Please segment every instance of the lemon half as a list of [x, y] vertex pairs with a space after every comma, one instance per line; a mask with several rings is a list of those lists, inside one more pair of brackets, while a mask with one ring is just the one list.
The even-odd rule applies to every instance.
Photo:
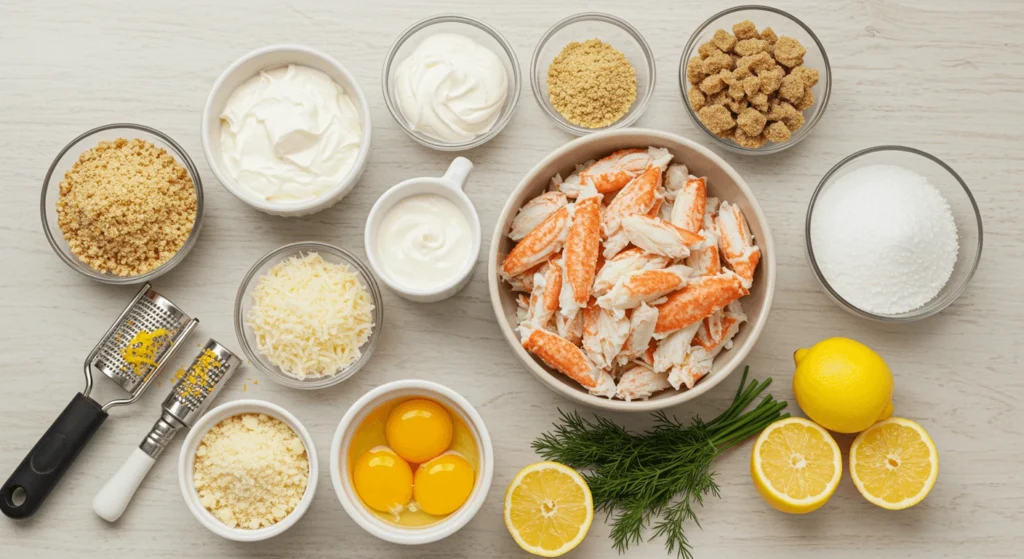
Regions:
[[584, 479], [573, 469], [555, 462], [539, 462], [526, 467], [519, 472], [509, 486], [505, 494], [504, 519], [509, 532], [521, 548], [533, 554], [546, 557], [557, 557], [575, 548], [585, 537], [593, 520], [594, 508], [591, 492]]
[[755, 487], [764, 500], [781, 512], [796, 514], [805, 514], [818, 509], [828, 501], [838, 486], [842, 473], [842, 460], [839, 447], [829, 433], [819, 425], [802, 418], [787, 418], [769, 425], [760, 435], [754, 445], [751, 460], [751, 473]]
[[867, 500], [880, 507], [892, 510], [901, 510], [915, 505], [925, 498], [936, 482], [939, 467], [937, 449], [926, 431], [918, 423], [902, 418], [889, 418], [874, 425], [860, 434], [852, 444], [850, 452], [850, 466], [851, 476], [858, 490]]

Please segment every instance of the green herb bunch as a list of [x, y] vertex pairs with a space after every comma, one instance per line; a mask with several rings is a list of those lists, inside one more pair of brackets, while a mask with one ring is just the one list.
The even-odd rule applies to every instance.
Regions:
[[747, 384], [748, 366], [731, 405], [723, 414], [706, 423], [696, 416], [688, 426], [662, 412], [654, 413], [654, 426], [646, 432], [635, 434], [606, 418], [585, 419], [576, 412], [568, 413], [560, 411], [561, 419], [552, 432], [543, 434], [531, 444], [540, 457], [580, 469], [591, 490], [596, 509], [605, 512], [612, 520], [611, 536], [614, 548], [621, 553], [642, 540], [648, 527], [652, 528], [651, 538], [664, 538], [667, 550], [685, 559], [692, 559], [692, 552], [684, 530], [684, 521], [691, 520], [699, 526], [695, 511], [708, 495], [721, 496], [711, 468], [714, 460], [726, 450], [761, 431], [770, 424], [790, 415], [781, 411], [788, 405], [766, 394], [751, 411], [743, 412], [771, 383], [770, 377], [760, 384], [756, 379]]

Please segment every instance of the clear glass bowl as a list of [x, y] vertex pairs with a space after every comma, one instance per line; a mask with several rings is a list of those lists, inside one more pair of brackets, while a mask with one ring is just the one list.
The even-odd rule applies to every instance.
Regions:
[[[181, 146], [168, 136], [157, 130], [143, 125], [124, 123], [117, 123], [98, 127], [84, 133], [73, 140], [59, 152], [49, 168], [43, 182], [40, 201], [40, 212], [44, 232], [55, 253], [72, 269], [92, 279], [103, 283], [120, 285], [140, 283], [154, 279], [171, 270], [183, 260], [196, 243], [202, 223], [204, 211], [204, 200], [201, 178], [193, 162]], [[58, 225], [57, 206], [61, 181], [83, 152], [96, 146], [102, 141], [112, 141], [119, 138], [141, 139], [166, 150], [186, 169], [194, 185], [197, 203], [195, 221], [191, 232], [178, 252], [162, 265], [146, 273], [134, 276], [119, 276], [98, 271], [79, 259], [72, 251]]]
[[[637, 29], [622, 19], [608, 14], [591, 12], [568, 17], [556, 23], [539, 39], [531, 60], [531, 84], [536, 101], [543, 110], [559, 127], [573, 135], [580, 136], [598, 131], [628, 127], [637, 121], [644, 112], [655, 88], [656, 76], [656, 66], [651, 48]], [[622, 52], [635, 70], [637, 85], [636, 99], [627, 114], [611, 125], [601, 128], [584, 128], [571, 123], [552, 106], [547, 85], [548, 66], [569, 42], [584, 41], [595, 38], [599, 39]]]
[[[421, 144], [439, 151], [462, 151], [482, 145], [499, 134], [511, 119], [519, 99], [522, 78], [517, 57], [511, 44], [494, 28], [479, 20], [462, 15], [440, 15], [417, 22], [403, 32], [393, 44], [385, 59], [382, 74], [383, 95], [388, 109], [393, 117], [408, 135]], [[393, 84], [397, 66], [411, 54], [424, 38], [440, 33], [451, 33], [465, 36], [491, 50], [503, 62], [508, 78], [508, 88], [505, 103], [497, 120], [490, 130], [466, 142], [445, 142], [414, 130], [398, 105]]]
[[[825, 292], [842, 307], [855, 315], [883, 322], [910, 322], [934, 315], [946, 308], [963, 292], [976, 270], [981, 256], [983, 243], [983, 228], [979, 209], [974, 198], [965, 182], [951, 167], [936, 157], [920, 150], [903, 146], [883, 145], [856, 152], [837, 163], [823, 178], [812, 195], [806, 216], [805, 233], [808, 260], [815, 276]], [[859, 308], [843, 298], [829, 283], [816, 261], [811, 233], [811, 228], [816, 203], [820, 195], [829, 189], [837, 179], [858, 168], [879, 164], [894, 165], [906, 168], [926, 177], [947, 201], [952, 212], [957, 230], [959, 247], [957, 258], [950, 279], [933, 299], [920, 308], [904, 313], [892, 315], [877, 314]]]
[[[807, 25], [787, 12], [768, 6], [738, 6], [717, 13], [702, 24], [693, 34], [684, 48], [679, 67], [679, 84], [686, 112], [698, 128], [704, 132], [718, 145], [732, 152], [749, 155], [766, 155], [780, 152], [798, 143], [807, 137], [824, 113], [830, 99], [831, 87], [831, 68], [823, 45]], [[814, 103], [803, 112], [806, 122], [788, 141], [781, 143], [766, 142], [762, 147], [754, 149], [744, 147], [729, 139], [719, 137], [705, 127], [689, 103], [687, 93], [690, 86], [687, 76], [687, 63], [693, 56], [699, 56], [698, 47], [709, 40], [719, 28], [731, 32], [733, 25], [744, 20], [751, 20], [759, 30], [770, 27], [780, 36], [789, 36], [800, 42], [807, 49], [803, 65], [819, 71], [819, 82], [812, 88]]]
[[[321, 242], [307, 241], [288, 244], [274, 250], [259, 259], [245, 275], [237, 292], [234, 307], [236, 335], [249, 361], [274, 381], [288, 387], [309, 390], [333, 386], [351, 377], [368, 362], [372, 355], [383, 324], [384, 317], [382, 296], [378, 285], [369, 269], [357, 258], [346, 250]], [[357, 275], [370, 294], [374, 305], [373, 328], [368, 339], [360, 348], [361, 354], [360, 358], [335, 375], [300, 380], [286, 374], [277, 366], [271, 363], [258, 349], [256, 337], [248, 324], [247, 317], [252, 306], [252, 294], [260, 277], [276, 264], [295, 256], [300, 256], [309, 253], [318, 253], [326, 262], [348, 265]]]

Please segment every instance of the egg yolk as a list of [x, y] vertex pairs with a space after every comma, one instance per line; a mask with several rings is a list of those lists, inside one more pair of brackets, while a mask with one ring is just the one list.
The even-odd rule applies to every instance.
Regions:
[[386, 425], [386, 438], [389, 446], [400, 456], [411, 463], [420, 464], [438, 456], [451, 445], [453, 434], [453, 422], [448, 412], [438, 403], [423, 399], [416, 399], [402, 402], [390, 412]]
[[473, 489], [475, 475], [472, 467], [464, 457], [455, 452], [447, 452], [419, 466], [416, 471], [413, 491], [415, 501], [423, 511], [429, 514], [439, 516], [447, 515], [455, 511], [465, 503]]
[[360, 499], [368, 506], [378, 511], [397, 514], [408, 504], [412, 496], [413, 473], [409, 464], [388, 447], [376, 447], [366, 452], [356, 460], [353, 471], [353, 482]]

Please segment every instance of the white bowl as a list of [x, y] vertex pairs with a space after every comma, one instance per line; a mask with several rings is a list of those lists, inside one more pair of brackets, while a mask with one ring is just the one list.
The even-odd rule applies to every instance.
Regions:
[[[358, 182], [365, 168], [371, 143], [371, 118], [369, 106], [362, 90], [352, 75], [335, 59], [323, 52], [299, 45], [284, 44], [264, 47], [246, 54], [230, 65], [215, 82], [204, 106], [201, 124], [201, 138], [204, 154], [211, 169], [221, 184], [233, 195], [254, 208], [272, 215], [291, 217], [313, 214], [328, 208], [342, 199]], [[284, 66], [289, 64], [303, 65], [324, 72], [343, 88], [359, 111], [363, 137], [357, 160], [344, 179], [329, 191], [312, 200], [294, 203], [272, 203], [257, 197], [234, 180], [223, 163], [220, 139], [221, 122], [220, 117], [228, 99], [239, 86], [263, 70]]]
[[[456, 532], [468, 523], [482, 507], [492, 482], [494, 463], [492, 443], [482, 418], [467, 400], [446, 386], [423, 380], [401, 380], [379, 386], [358, 399], [343, 416], [332, 439], [330, 461], [330, 473], [333, 486], [344, 509], [359, 526], [380, 539], [394, 543], [409, 545], [424, 544], [440, 540]], [[428, 526], [415, 528], [398, 526], [386, 522], [373, 513], [363, 504], [352, 485], [346, 455], [356, 428], [377, 407], [394, 398], [425, 397], [439, 402], [460, 415], [475, 437], [479, 453], [479, 468], [472, 493], [464, 505], [439, 522]]]
[[[406, 180], [388, 189], [371, 208], [364, 231], [364, 245], [371, 268], [380, 279], [400, 296], [415, 302], [428, 303], [446, 299], [456, 294], [470, 281], [480, 249], [481, 239], [481, 227], [478, 215], [470, 199], [464, 192], [466, 182], [474, 164], [464, 157], [457, 157], [451, 164], [442, 178], [422, 177]], [[377, 232], [380, 222], [390, 209], [401, 200], [418, 194], [435, 194], [443, 197], [457, 206], [469, 222], [472, 237], [470, 255], [463, 267], [449, 282], [436, 288], [422, 289], [406, 285], [394, 279], [382, 263], [377, 248]]]
[[[250, 542], [266, 540], [285, 532], [303, 516], [312, 502], [315, 493], [318, 477], [318, 461], [314, 443], [308, 431], [292, 414], [279, 406], [262, 400], [249, 399], [224, 403], [210, 410], [192, 427], [181, 448], [178, 461], [178, 474], [180, 491], [190, 511], [205, 528], [222, 537], [233, 541]], [[195, 453], [204, 435], [213, 427], [227, 418], [246, 413], [260, 413], [282, 421], [298, 434], [305, 447], [310, 469], [305, 493], [294, 510], [279, 522], [271, 526], [255, 530], [232, 528], [222, 523], [202, 505], [194, 484], [193, 471]]]
[[[750, 188], [734, 169], [719, 156], [696, 142], [671, 133], [647, 129], [620, 129], [594, 133], [563, 145], [533, 167], [511, 193], [496, 223], [487, 264], [490, 296], [500, 329], [518, 357], [537, 378], [554, 391], [578, 403], [610, 411], [646, 412], [659, 410], [693, 400], [711, 389], [743, 364], [766, 324], [775, 289], [776, 267], [774, 244], [766, 218]], [[591, 395], [574, 381], [547, 367], [524, 349], [514, 328], [518, 327], [516, 294], [499, 277], [499, 267], [514, 243], [506, 236], [520, 207], [547, 189], [551, 176], [559, 173], [567, 177], [577, 164], [602, 157], [618, 149], [649, 146], [664, 147], [675, 156], [673, 161], [686, 164], [692, 174], [708, 177], [707, 194], [738, 205], [744, 214], [761, 252], [761, 260], [755, 272], [750, 294], [741, 299], [748, 322], [742, 325], [730, 349], [722, 351], [714, 361], [712, 371], [697, 383], [693, 389], [683, 391], [665, 390], [647, 400], [621, 401]]]

